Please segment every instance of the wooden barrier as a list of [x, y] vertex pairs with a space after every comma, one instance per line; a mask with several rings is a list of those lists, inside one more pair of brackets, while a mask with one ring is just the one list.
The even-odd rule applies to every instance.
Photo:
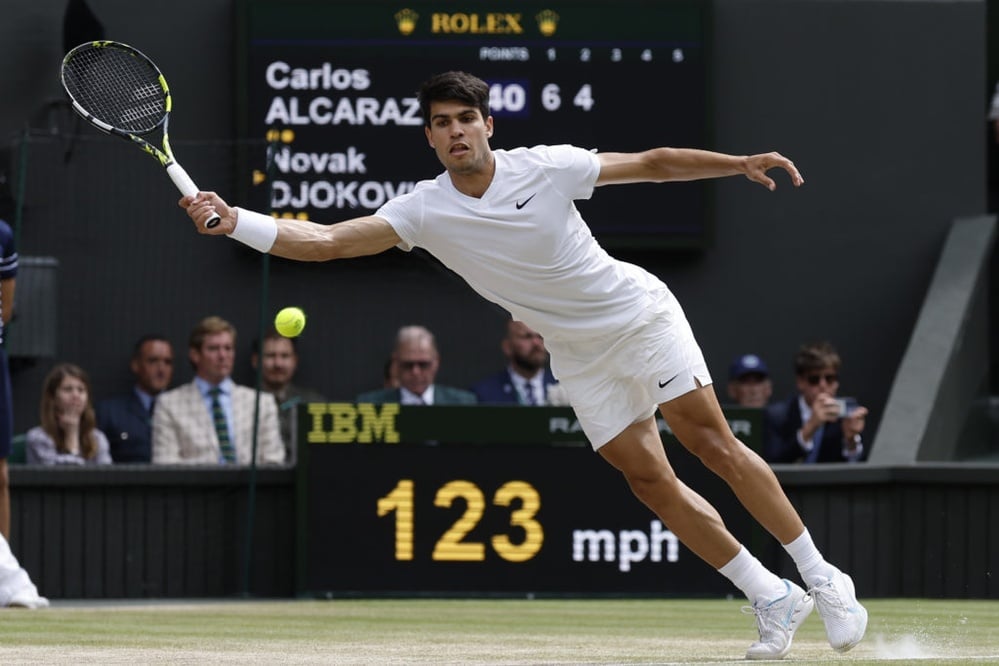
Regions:
[[11, 465], [10, 472], [12, 491], [12, 548], [43, 594], [52, 598], [226, 597], [244, 594], [281, 598], [294, 594], [295, 511], [294, 470], [258, 470], [250, 577], [245, 572], [248, 470], [123, 465], [84, 469]]

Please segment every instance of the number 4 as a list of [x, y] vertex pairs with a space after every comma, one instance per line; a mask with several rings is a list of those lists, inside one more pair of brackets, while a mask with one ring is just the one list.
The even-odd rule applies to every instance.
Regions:
[[573, 104], [585, 111], [590, 111], [595, 102], [592, 95], [591, 84], [584, 84], [578, 91], [573, 99]]

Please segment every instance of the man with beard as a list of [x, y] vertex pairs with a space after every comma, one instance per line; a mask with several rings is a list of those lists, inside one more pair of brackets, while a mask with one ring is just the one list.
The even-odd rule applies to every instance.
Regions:
[[274, 395], [278, 405], [278, 414], [281, 436], [286, 449], [286, 459], [288, 463], [294, 462], [296, 455], [297, 414], [299, 405], [315, 402], [326, 403], [326, 398], [316, 391], [296, 385], [292, 381], [297, 369], [299, 357], [297, 351], [296, 339], [283, 336], [272, 328], [264, 337], [262, 346], [256, 341], [252, 344], [251, 363], [254, 370], [260, 369], [262, 389]]
[[548, 354], [542, 335], [520, 321], [509, 319], [506, 325], [506, 333], [501, 342], [501, 349], [507, 360], [507, 368], [475, 384], [471, 389], [481, 404], [515, 404], [537, 406], [552, 404], [550, 387], [557, 387], [557, 381], [547, 366]]

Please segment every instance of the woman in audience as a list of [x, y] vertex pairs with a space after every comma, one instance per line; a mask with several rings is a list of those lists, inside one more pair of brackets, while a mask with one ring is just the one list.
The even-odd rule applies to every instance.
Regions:
[[26, 436], [26, 462], [30, 464], [75, 465], [112, 464], [109, 443], [103, 432], [96, 428], [96, 420], [87, 373], [74, 364], [64, 363], [56, 366], [49, 373], [44, 383], [40, 407], [40, 425], [29, 430]]

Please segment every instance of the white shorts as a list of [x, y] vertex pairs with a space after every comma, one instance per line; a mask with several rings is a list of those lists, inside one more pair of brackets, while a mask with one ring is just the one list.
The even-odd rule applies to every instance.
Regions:
[[712, 382], [702, 353], [681, 307], [671, 292], [664, 288], [655, 305], [615, 334], [583, 341], [546, 341], [551, 355], [552, 370], [562, 386], [586, 436], [596, 450], [633, 424], [654, 414], [659, 405]]

